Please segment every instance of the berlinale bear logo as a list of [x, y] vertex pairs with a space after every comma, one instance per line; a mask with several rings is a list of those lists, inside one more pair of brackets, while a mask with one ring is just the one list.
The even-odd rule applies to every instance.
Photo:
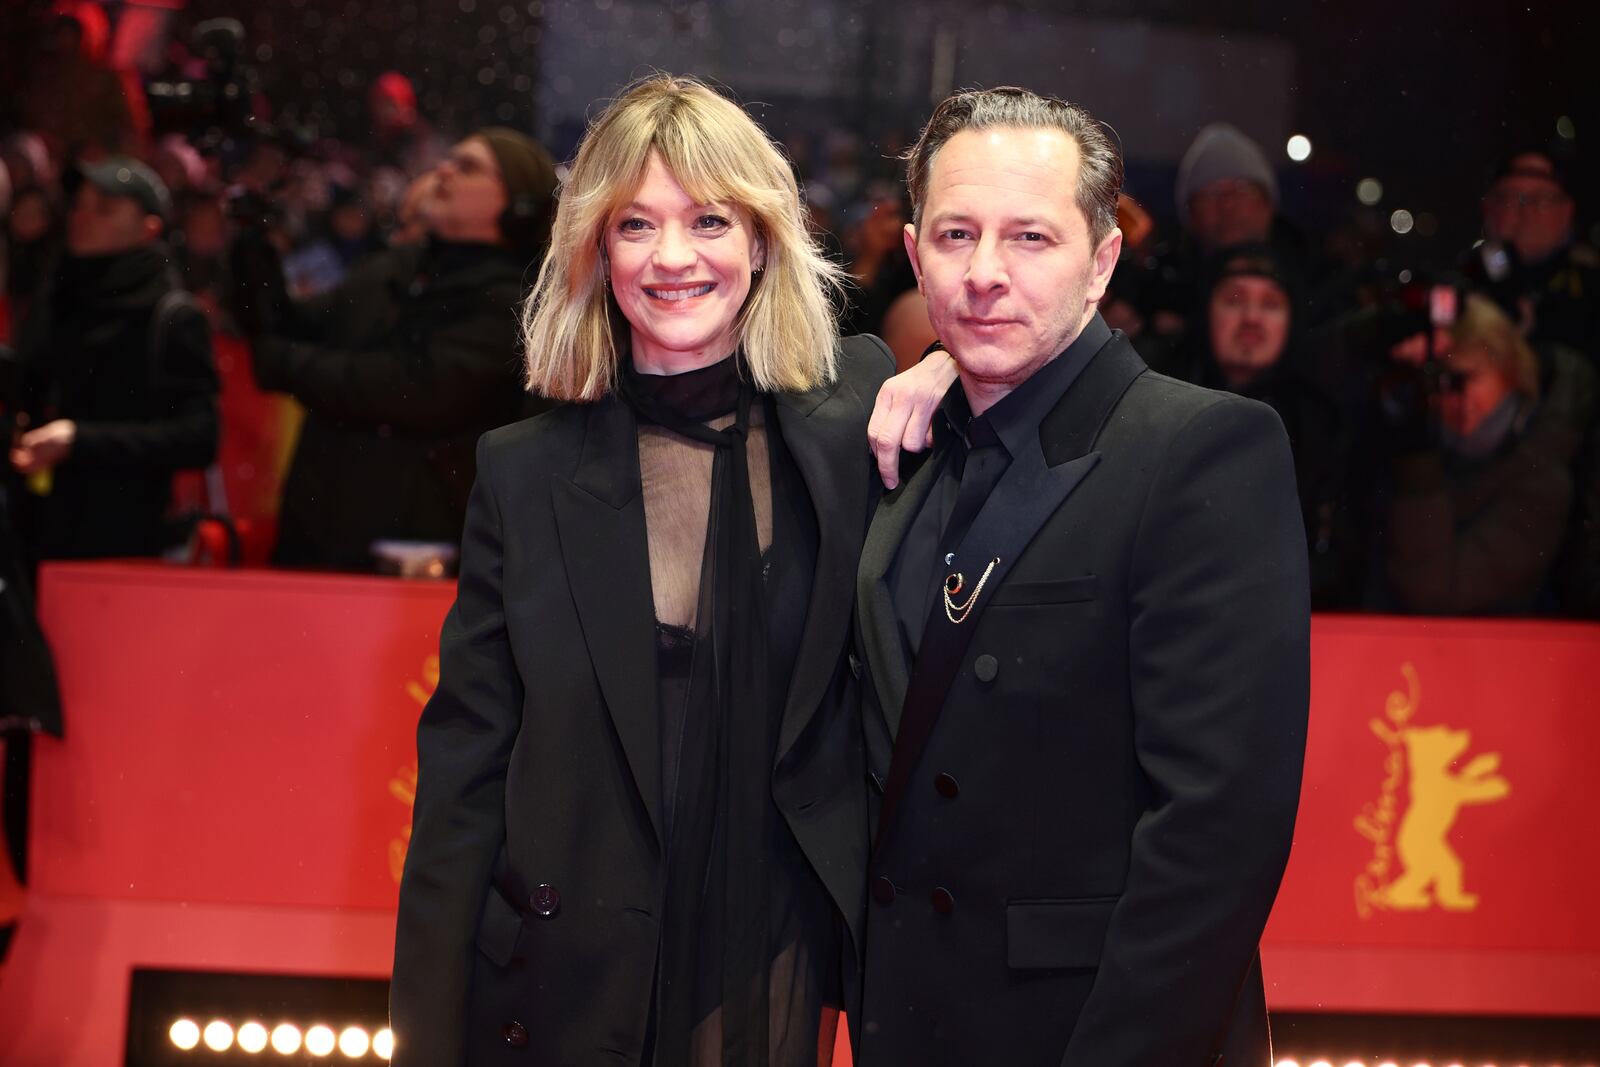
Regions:
[[[406, 766], [399, 768], [388, 784], [390, 795], [406, 807], [406, 823], [399, 836], [389, 841], [388, 856], [391, 877], [398, 884], [401, 880], [412, 831], [411, 817], [414, 806], [418, 775], [418, 766], [414, 761]], [[438, 655], [430, 655], [423, 661], [423, 681], [407, 681], [406, 692], [419, 707], [425, 707], [437, 687], [440, 671]]]
[[[1370, 728], [1389, 750], [1379, 801], [1365, 805], [1355, 821], [1356, 830], [1373, 843], [1373, 855], [1354, 885], [1357, 913], [1364, 919], [1375, 910], [1423, 911], [1435, 904], [1448, 911], [1472, 911], [1479, 898], [1464, 888], [1464, 865], [1447, 840], [1463, 806], [1499, 801], [1509, 795], [1510, 783], [1498, 773], [1499, 753], [1485, 753], [1472, 758], [1459, 771], [1451, 768], [1470, 746], [1471, 732], [1442, 725], [1418, 726], [1411, 724], [1420, 700], [1420, 683], [1414, 667], [1409, 662], [1401, 667], [1408, 684], [1407, 691], [1390, 694], [1384, 719], [1373, 719]], [[1402, 776], [1406, 782], [1408, 802], [1403, 812], [1398, 809]]]

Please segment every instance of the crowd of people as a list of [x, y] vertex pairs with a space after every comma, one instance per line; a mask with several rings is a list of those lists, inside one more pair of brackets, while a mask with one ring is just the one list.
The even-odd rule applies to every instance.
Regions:
[[[412, 81], [392, 71], [366, 87], [370, 132], [363, 142], [317, 140], [271, 125], [267, 100], [210, 110], [202, 124], [163, 129], [137, 81], [109, 70], [93, 3], [61, 7], [46, 85], [31, 86], [0, 150], [3, 406], [10, 435], [3, 517], [26, 570], [48, 558], [197, 554], [197, 517], [229, 526], [233, 558], [310, 568], [375, 569], [396, 543], [436, 545], [447, 560], [460, 532], [478, 434], [548, 406], [522, 388], [516, 311], [538, 268], [560, 177], [548, 153], [522, 132], [486, 126], [453, 142], [421, 117]], [[1576, 233], [1577, 195], [1563, 156], [1543, 145], [1511, 152], [1482, 190], [1482, 241], [1431, 275], [1385, 281], [1283, 216], [1275, 169], [1260, 146], [1233, 125], [1200, 129], [1178, 168], [1173, 204], [1179, 227], [1164, 233], [1149, 207], [1159, 189], [1126, 189], [1120, 201], [1124, 251], [1101, 311], [1160, 373], [1266, 401], [1281, 416], [1293, 443], [1317, 609], [1419, 613], [1600, 615], [1600, 447], [1594, 434], [1600, 335], [1600, 256]], [[882, 336], [904, 369], [937, 342], [904, 247], [909, 206], [896, 154], [844, 132], [786, 142], [814, 226], [854, 282], [839, 327]], [[209, 32], [227, 55], [227, 26]]]

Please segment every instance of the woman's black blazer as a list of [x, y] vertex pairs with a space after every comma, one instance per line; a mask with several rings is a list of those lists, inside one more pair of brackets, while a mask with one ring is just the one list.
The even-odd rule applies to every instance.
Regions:
[[[660, 931], [663, 886], [654, 621], [635, 419], [629, 407], [610, 396], [596, 403], [568, 406], [487, 434], [479, 441], [477, 475], [466, 517], [457, 598], [442, 627], [440, 684], [422, 714], [418, 731], [419, 783], [401, 891], [391, 998], [395, 1067], [504, 1063], [571, 1065], [640, 1062]], [[878, 488], [865, 433], [878, 388], [893, 369], [892, 356], [876, 337], [855, 337], [842, 344], [840, 376], [832, 385], [775, 398], [780, 433], [810, 495], [820, 534], [815, 578], [773, 762], [773, 797], [849, 926], [846, 960], [860, 959], [868, 833], [857, 687], [846, 653], [857, 562]]]

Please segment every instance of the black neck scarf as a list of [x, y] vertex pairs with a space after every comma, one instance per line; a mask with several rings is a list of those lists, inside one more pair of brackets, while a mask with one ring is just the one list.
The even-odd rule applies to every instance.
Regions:
[[[722, 1063], [763, 1067], [769, 1060], [769, 971], [772, 960], [768, 886], [770, 771], [773, 755], [772, 699], [768, 676], [767, 621], [760, 549], [749, 472], [747, 443], [755, 389], [740, 378], [738, 354], [710, 367], [674, 376], [646, 376], [624, 363], [618, 391], [638, 417], [688, 439], [714, 445], [707, 558], [711, 569], [709, 627], [701, 615], [711, 666], [704, 688], [696, 686], [686, 729], [674, 824], [667, 846], [666, 895], [659, 967], [655, 1065], [665, 1067], [689, 1063], [692, 1032], [713, 1012], [721, 1010]], [[724, 430], [712, 429], [703, 422], [731, 412], [736, 421]]]

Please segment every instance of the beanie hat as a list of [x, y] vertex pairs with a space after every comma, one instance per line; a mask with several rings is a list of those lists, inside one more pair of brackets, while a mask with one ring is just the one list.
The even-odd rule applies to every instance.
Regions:
[[506, 194], [507, 209], [501, 220], [501, 231], [506, 240], [522, 249], [537, 249], [547, 242], [555, 207], [555, 194], [558, 183], [555, 167], [546, 150], [530, 137], [508, 127], [485, 127], [471, 135], [485, 141], [496, 161]]
[[1243, 179], [1254, 183], [1262, 188], [1276, 209], [1279, 199], [1276, 177], [1259, 145], [1235, 127], [1225, 123], [1215, 123], [1204, 127], [1186, 152], [1179, 166], [1176, 184], [1176, 208], [1181, 221], [1186, 227], [1189, 222], [1189, 201], [1194, 194], [1207, 185], [1222, 179]]

